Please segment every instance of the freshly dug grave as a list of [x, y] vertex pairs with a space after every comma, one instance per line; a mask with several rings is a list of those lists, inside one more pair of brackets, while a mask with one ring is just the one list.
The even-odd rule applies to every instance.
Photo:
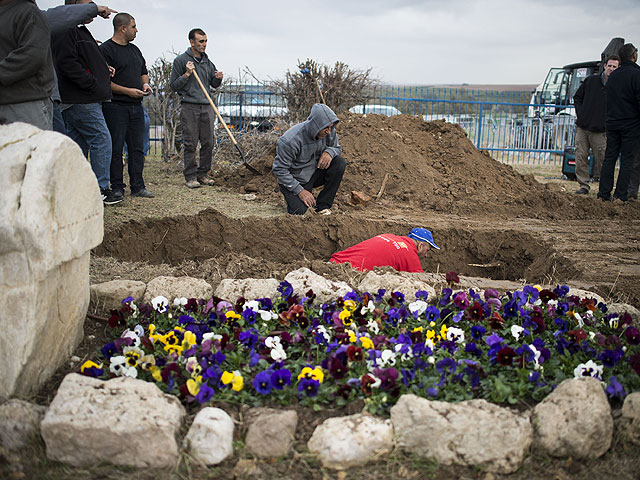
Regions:
[[[365, 116], [347, 113], [342, 116], [338, 128], [339, 139], [348, 166], [336, 200], [337, 208], [346, 211], [352, 208], [351, 191], [360, 191], [374, 198], [385, 184], [380, 200], [360, 208], [396, 208], [437, 212], [464, 216], [485, 215], [549, 219], [590, 219], [596, 217], [639, 218], [640, 210], [638, 204], [624, 204], [606, 203], [590, 198], [572, 196], [562, 192], [554, 185], [537, 183], [531, 175], [523, 176], [509, 166], [496, 161], [486, 152], [478, 151], [460, 126], [442, 121], [425, 122], [419, 117], [404, 115], [389, 117], [374, 115]], [[265, 175], [256, 176], [247, 171], [221, 169], [218, 173], [225, 186], [243, 193], [254, 193], [263, 198], [277, 201], [281, 198], [275, 179], [270, 171], [275, 151], [275, 136], [270, 136], [274, 148], [251, 163]]]

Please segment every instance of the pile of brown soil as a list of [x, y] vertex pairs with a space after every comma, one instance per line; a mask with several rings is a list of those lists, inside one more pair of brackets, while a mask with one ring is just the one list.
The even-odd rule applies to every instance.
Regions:
[[[389, 117], [374, 115], [365, 116], [347, 113], [342, 115], [338, 128], [339, 138], [347, 164], [347, 170], [336, 199], [337, 208], [348, 210], [351, 206], [351, 191], [360, 191], [374, 198], [379, 194], [384, 182], [385, 187], [378, 201], [372, 202], [368, 206], [426, 210], [463, 216], [472, 215], [489, 215], [550, 219], [585, 219], [610, 216], [615, 217], [638, 216], [638, 207], [608, 203], [564, 193], [555, 185], [538, 183], [531, 175], [521, 175], [510, 166], [497, 162], [488, 153], [477, 150], [460, 126], [441, 121], [425, 122], [419, 117], [404, 115]], [[271, 151], [250, 163], [265, 175], [257, 177], [245, 169], [220, 172], [226, 186], [237, 191], [257, 193], [265, 199], [280, 200], [280, 195], [275, 179], [270, 171], [275, 151], [275, 142]]]

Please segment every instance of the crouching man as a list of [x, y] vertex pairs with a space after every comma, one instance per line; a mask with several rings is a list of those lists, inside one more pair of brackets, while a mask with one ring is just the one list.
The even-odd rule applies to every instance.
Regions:
[[[286, 201], [288, 214], [302, 215], [310, 208], [315, 208], [316, 212], [325, 215], [331, 214], [331, 208], [344, 173], [346, 162], [341, 156], [341, 149], [335, 127], [339, 121], [334, 112], [324, 104], [314, 104], [307, 120], [292, 127], [278, 140], [276, 154], [272, 169]], [[325, 185], [316, 200], [312, 192], [313, 188]]]

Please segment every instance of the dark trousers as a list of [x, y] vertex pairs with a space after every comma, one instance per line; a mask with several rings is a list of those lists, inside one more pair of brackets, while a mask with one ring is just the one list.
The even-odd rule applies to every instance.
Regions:
[[129, 104], [122, 104], [110, 102], [103, 104], [103, 113], [112, 138], [112, 155], [110, 167], [111, 190], [116, 191], [124, 191], [125, 187], [123, 175], [123, 149], [126, 141], [128, 151], [128, 170], [131, 192], [135, 193], [145, 189], [143, 174], [145, 156], [143, 151], [144, 133], [144, 112], [141, 103]]
[[[319, 211], [331, 208], [336, 194], [344, 174], [346, 163], [344, 159], [340, 156], [335, 156], [327, 169], [316, 169], [309, 182], [303, 185], [304, 190], [311, 192], [314, 187], [325, 186], [318, 196], [316, 203], [316, 211]], [[298, 196], [285, 188], [279, 184], [280, 189], [284, 196], [287, 206], [287, 210], [289, 214], [303, 215], [306, 211], [308, 207], [302, 202]]]
[[[214, 129], [215, 123], [215, 114], [209, 104], [204, 105], [187, 103], [182, 103], [180, 118], [182, 130], [182, 136], [184, 152], [184, 168], [183, 173], [187, 181], [193, 180], [207, 175], [211, 168], [213, 150], [215, 142], [215, 133]], [[196, 161], [196, 150], [199, 141], [200, 142], [199, 165]]]
[[640, 142], [636, 147], [636, 152], [632, 171], [631, 176], [628, 187], [628, 198], [638, 199], [638, 195], [640, 187]]
[[620, 155], [620, 169], [614, 192], [613, 197], [625, 201], [627, 200], [629, 183], [633, 169], [634, 159], [640, 137], [640, 126], [622, 130], [607, 130], [606, 134], [607, 138], [607, 143], [605, 156], [600, 177], [598, 197], [608, 201], [611, 197], [611, 192], [613, 185], [616, 161]]

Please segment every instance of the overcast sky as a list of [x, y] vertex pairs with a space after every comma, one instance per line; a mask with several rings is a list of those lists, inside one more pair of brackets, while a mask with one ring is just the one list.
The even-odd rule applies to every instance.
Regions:
[[[386, 0], [262, 1], [248, 0], [229, 2], [198, 0], [107, 0], [95, 2], [134, 15], [139, 31], [135, 43], [142, 51], [149, 65], [162, 54], [173, 60], [172, 51], [183, 52], [188, 46], [187, 33], [193, 27], [202, 28], [208, 35], [208, 54], [219, 70], [235, 77], [247, 67], [260, 79], [281, 79], [287, 70], [295, 70], [298, 61], [308, 58], [331, 65], [340, 60], [355, 69], [373, 68], [373, 76], [386, 83], [407, 84], [540, 84], [550, 67], [597, 59], [611, 38], [620, 37], [638, 46], [640, 31], [640, 0], [619, 0], [612, 2], [589, 0], [425, 0]], [[88, 26], [97, 40], [107, 40], [112, 34], [112, 21], [98, 18]], [[45, 9], [62, 4], [63, 0], [36, 0], [41, 9]]]

